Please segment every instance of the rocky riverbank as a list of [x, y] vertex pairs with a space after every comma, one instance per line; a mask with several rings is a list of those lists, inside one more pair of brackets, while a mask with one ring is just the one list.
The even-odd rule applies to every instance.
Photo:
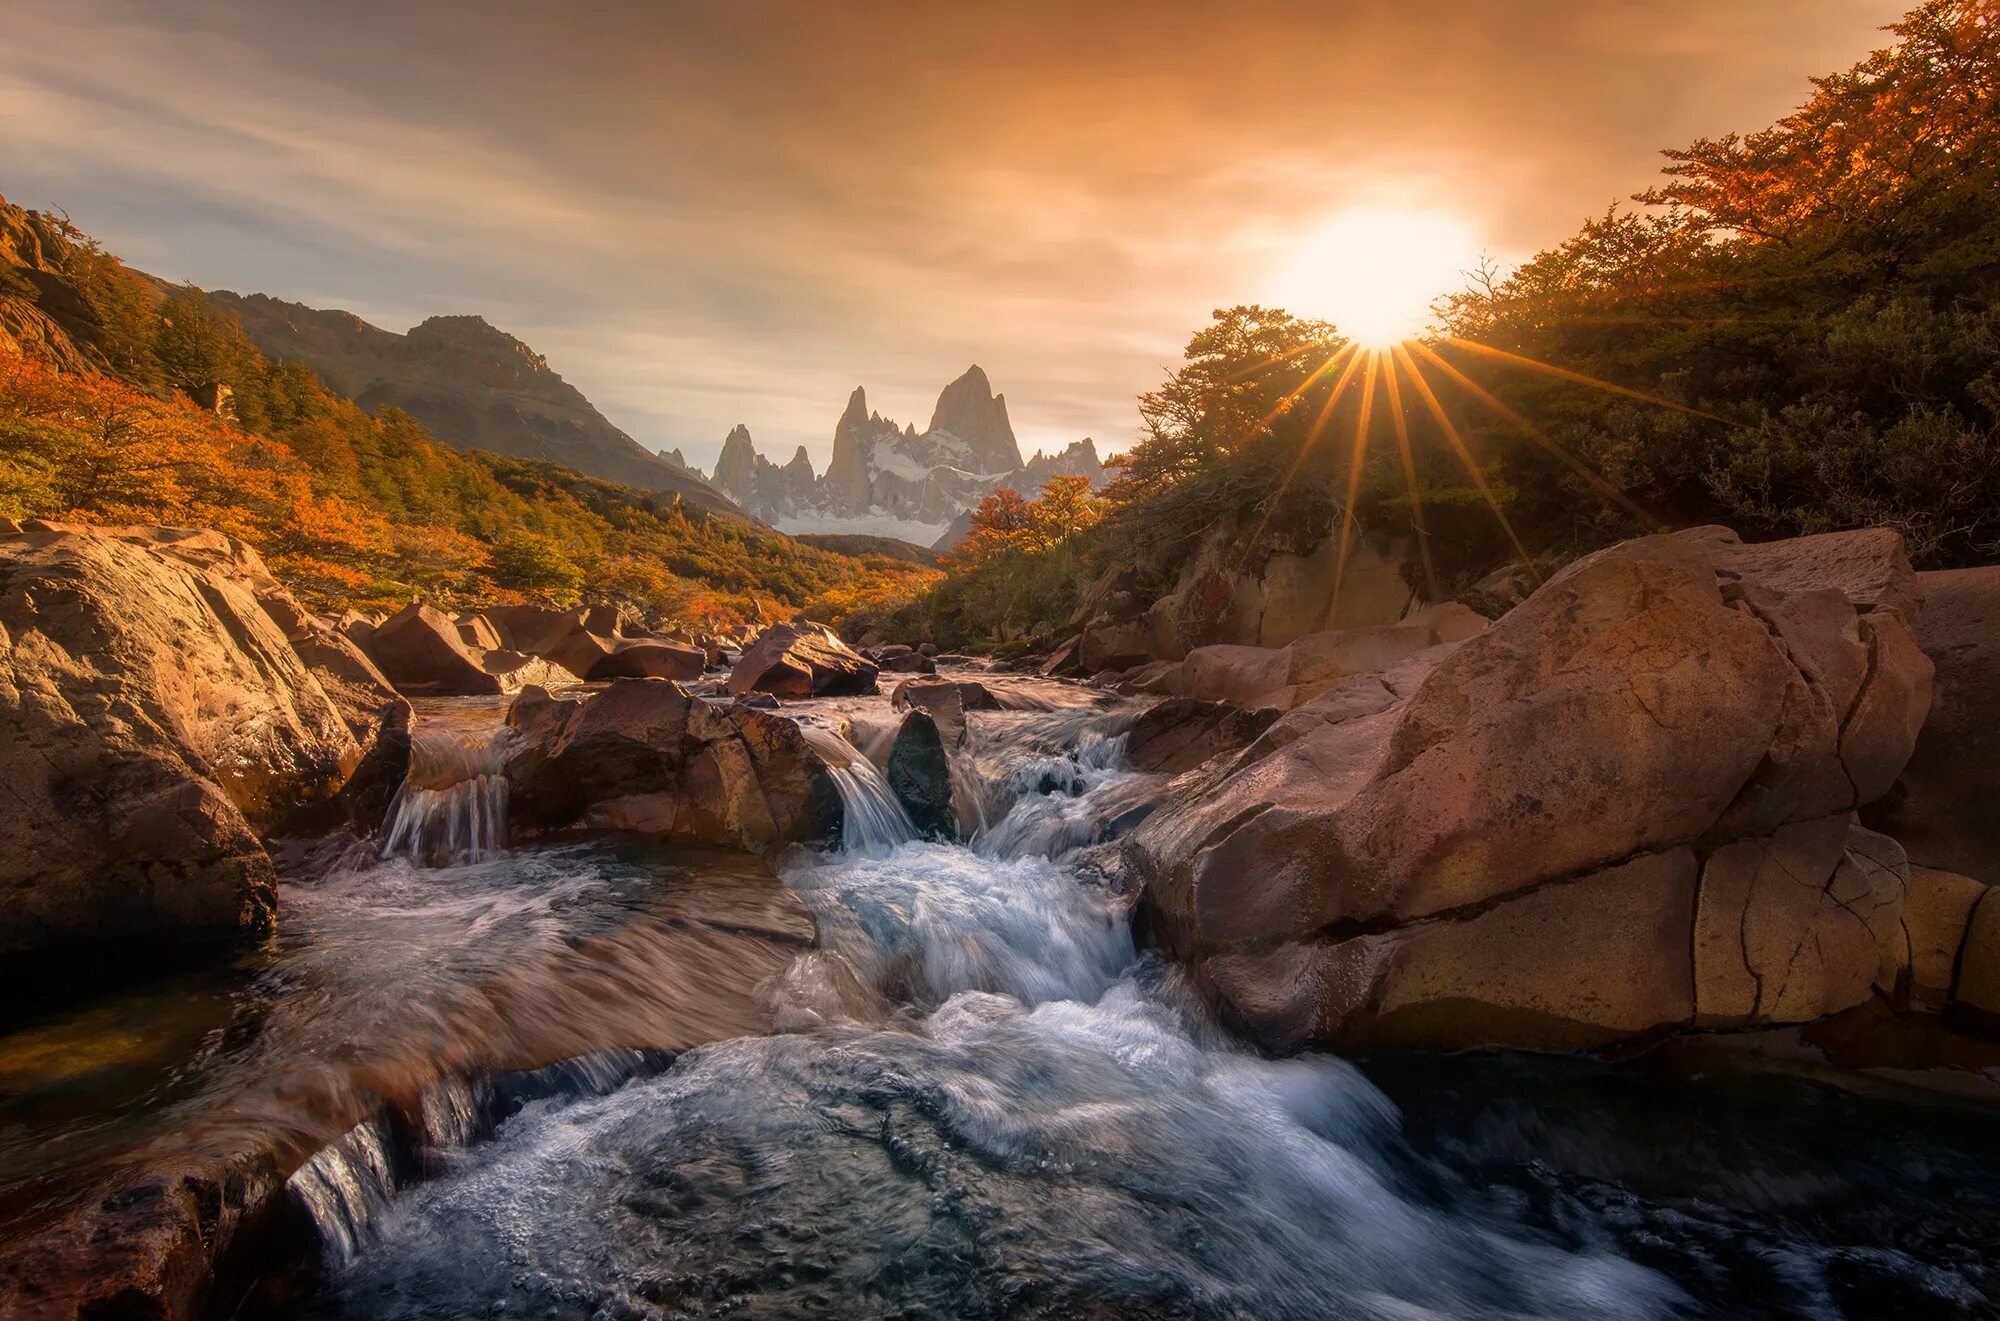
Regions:
[[[315, 620], [239, 544], [211, 532], [0, 526], [0, 693], [9, 855], [0, 865], [8, 953], [44, 964], [167, 941], [205, 950], [219, 969], [275, 969], [285, 988], [322, 978], [330, 895], [371, 894], [349, 949], [400, 948], [416, 981], [405, 1020], [351, 967], [326, 1001], [274, 991], [256, 1017], [260, 1039], [313, 1045], [234, 1065], [155, 1130], [0, 1188], [0, 1297], [24, 1315], [84, 1316], [114, 1304], [177, 1317], [256, 1290], [305, 1212], [323, 1235], [422, 1173], [442, 1094], [609, 1051], [671, 1053], [709, 1040], [929, 1013], [971, 990], [1036, 1002], [1102, 994], [1131, 952], [1262, 1052], [1583, 1051], [1729, 1040], [1774, 1059], [1838, 1058], [1842, 1069], [1951, 1074], [1943, 1090], [2000, 1095], [2000, 1057], [1978, 1046], [2000, 1023], [2000, 872], [1981, 802], [2000, 647], [2000, 570], [1913, 574], [1895, 534], [1877, 529], [1750, 546], [1718, 528], [1631, 541], [1568, 566], [1491, 622], [1447, 602], [1391, 623], [1129, 659], [1090, 685], [1004, 676], [915, 645], [855, 651], [817, 624], [779, 623], [753, 639], [648, 634], [612, 611], [509, 608], [451, 620], [417, 604], [388, 620]], [[683, 896], [670, 861], [626, 868], [623, 850], [720, 849], [762, 878], [718, 892], [704, 863]], [[463, 914], [548, 887], [519, 917], [528, 946], [496, 945]], [[396, 948], [381, 920], [443, 898], [416, 943]], [[610, 888], [581, 901], [568, 888], [580, 857]], [[1010, 893], [1049, 925], [1017, 930]], [[456, 932], [480, 954], [457, 972]]]

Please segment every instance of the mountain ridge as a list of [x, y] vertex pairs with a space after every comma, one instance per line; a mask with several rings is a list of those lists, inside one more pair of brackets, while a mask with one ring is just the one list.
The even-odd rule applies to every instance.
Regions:
[[928, 427], [922, 433], [869, 409], [865, 387], [855, 387], [835, 424], [832, 453], [825, 473], [816, 475], [803, 445], [782, 467], [758, 451], [746, 425], [740, 423], [727, 435], [711, 479], [714, 485], [754, 515], [775, 525], [805, 522], [849, 525], [858, 532], [873, 524], [920, 525], [938, 531], [950, 528], [991, 491], [1006, 485], [1031, 493], [1056, 474], [1076, 474], [1100, 485], [1109, 478], [1090, 437], [1079, 440], [1052, 455], [1039, 453], [1024, 462], [1007, 413], [1005, 395], [995, 393], [984, 370], [975, 364], [941, 390]]
[[680, 498], [714, 512], [742, 515], [746, 512], [679, 461], [678, 450], [666, 456], [649, 450], [614, 425], [532, 347], [476, 314], [433, 315], [400, 335], [344, 310], [316, 308], [263, 294], [210, 291], [208, 301], [234, 319], [253, 344], [270, 358], [304, 362], [331, 388], [371, 411], [387, 406], [399, 407], [452, 446], [559, 463], [585, 474]]

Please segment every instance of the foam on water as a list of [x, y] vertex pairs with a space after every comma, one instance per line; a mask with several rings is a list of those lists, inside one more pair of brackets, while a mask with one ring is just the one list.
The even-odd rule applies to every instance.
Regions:
[[498, 856], [508, 847], [508, 783], [504, 770], [511, 730], [426, 729], [420, 725], [413, 735], [410, 767], [381, 829], [381, 855], [440, 865], [481, 861]]
[[[750, 1316], [986, 1315], [1311, 1316], [1650, 1317], [1669, 1313], [1679, 1297], [1663, 1280], [1604, 1251], [1560, 1249], [1495, 1214], [1439, 1198], [1428, 1169], [1402, 1146], [1395, 1108], [1351, 1066], [1332, 1058], [1266, 1061], [1226, 1039], [1136, 950], [1119, 901], [1079, 881], [1065, 860], [1158, 779], [1120, 770], [1123, 718], [1093, 709], [980, 713], [969, 758], [992, 820], [974, 848], [911, 841], [878, 771], [835, 734], [807, 726], [813, 745], [839, 766], [852, 830], [838, 853], [791, 855], [781, 874], [815, 912], [824, 952], [786, 986], [811, 987], [812, 1004], [780, 1019], [809, 1029], [698, 1048], [665, 1073], [588, 1102], [529, 1105], [440, 1180], [409, 1192], [380, 1220], [380, 1241], [342, 1274], [326, 1308], [334, 1315]], [[832, 960], [901, 1012], [887, 1027], [834, 1011]]]

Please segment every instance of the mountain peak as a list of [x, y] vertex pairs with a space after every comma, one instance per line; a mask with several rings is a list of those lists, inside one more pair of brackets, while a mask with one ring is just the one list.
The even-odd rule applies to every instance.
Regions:
[[975, 364], [941, 392], [929, 426], [929, 431], [949, 431], [967, 444], [977, 465], [976, 472], [991, 473], [1011, 471], [1022, 466], [1021, 454], [1006, 411], [1004, 396], [995, 396], [984, 370]]

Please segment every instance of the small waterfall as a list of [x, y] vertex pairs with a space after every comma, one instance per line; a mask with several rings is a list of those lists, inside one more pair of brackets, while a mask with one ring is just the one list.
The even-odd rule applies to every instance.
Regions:
[[507, 803], [508, 787], [504, 767], [509, 731], [491, 733], [448, 730], [427, 733], [419, 729], [413, 740], [409, 771], [382, 829], [382, 857], [402, 856], [431, 866], [485, 860], [504, 852], [508, 841]]
[[342, 1265], [352, 1263], [372, 1237], [373, 1226], [395, 1193], [396, 1181], [387, 1135], [380, 1122], [370, 1121], [354, 1128], [337, 1142], [320, 1150], [287, 1181], [313, 1220], [326, 1251]]
[[843, 804], [842, 848], [849, 853], [882, 852], [918, 838], [918, 832], [880, 770], [848, 741], [828, 728], [807, 723], [800, 726], [806, 740], [826, 762]]

